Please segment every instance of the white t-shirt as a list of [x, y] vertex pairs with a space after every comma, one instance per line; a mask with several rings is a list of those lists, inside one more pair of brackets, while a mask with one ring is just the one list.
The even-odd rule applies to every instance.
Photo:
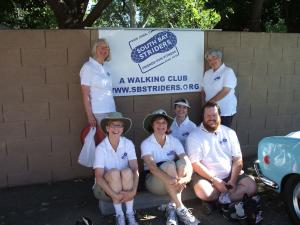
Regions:
[[112, 87], [112, 82], [111, 75], [106, 65], [102, 65], [92, 58], [90, 57], [88, 62], [83, 65], [80, 71], [81, 85], [85, 85], [90, 87], [90, 99], [93, 113], [103, 113], [114, 112], [116, 111], [115, 102], [113, 98]]
[[106, 137], [97, 147], [95, 153], [95, 159], [93, 168], [95, 169], [98, 168], [102, 168], [106, 171], [112, 169], [116, 169], [121, 170], [129, 167], [128, 161], [132, 160], [136, 160], [136, 155], [135, 148], [132, 142], [128, 139], [124, 137], [120, 137], [120, 141], [116, 151], [113, 149], [108, 139], [108, 137]]
[[192, 163], [196, 162], [200, 162], [206, 166], [211, 173], [221, 179], [223, 179], [229, 176], [231, 171], [232, 163], [232, 157], [242, 157], [240, 146], [237, 136], [234, 130], [222, 125], [214, 132], [208, 132], [202, 124], [193, 130], [186, 140], [187, 153]]
[[[185, 153], [184, 149], [180, 141], [171, 135], [166, 135], [166, 141], [163, 147], [158, 143], [154, 135], [155, 134], [152, 134], [141, 143], [141, 157], [143, 157], [146, 155], [151, 155], [156, 163], [172, 160], [174, 160], [176, 156], [178, 156], [184, 153]], [[144, 163], [144, 169], [147, 170], [149, 169], [147, 167]]]
[[185, 148], [185, 141], [187, 137], [194, 128], [196, 128], [196, 124], [191, 121], [190, 121], [188, 116], [187, 116], [184, 121], [180, 124], [180, 127], [176, 121], [176, 117], [174, 120], [170, 128], [172, 132], [171, 131], [171, 135], [177, 138], [182, 144]]
[[237, 80], [234, 71], [230, 68], [222, 64], [218, 70], [214, 71], [211, 69], [205, 72], [204, 76], [201, 83], [201, 86], [204, 91], [206, 96], [205, 101], [207, 101], [211, 99], [212, 98], [225, 87], [231, 88], [230, 92], [223, 98], [217, 102], [219, 104], [221, 111], [221, 116], [231, 116], [235, 114], [236, 113], [237, 101], [234, 88], [235, 88], [237, 84]]

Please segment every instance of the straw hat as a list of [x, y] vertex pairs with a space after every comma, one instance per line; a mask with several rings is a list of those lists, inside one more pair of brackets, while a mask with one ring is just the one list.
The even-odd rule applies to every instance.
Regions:
[[173, 121], [173, 118], [169, 116], [168, 115], [165, 110], [161, 109], [158, 109], [152, 112], [152, 113], [147, 115], [144, 119], [143, 124], [144, 130], [148, 132], [148, 133], [152, 133], [153, 131], [152, 125], [153, 121], [156, 117], [164, 117], [166, 120], [168, 124], [168, 127], [170, 127]]
[[130, 129], [132, 124], [131, 119], [124, 117], [123, 117], [122, 113], [118, 112], [110, 112], [112, 113], [108, 113], [108, 114], [105, 118], [101, 120], [100, 125], [102, 130], [107, 134], [106, 127], [109, 121], [122, 121], [123, 125], [124, 125], [124, 129], [123, 134], [124, 134]]

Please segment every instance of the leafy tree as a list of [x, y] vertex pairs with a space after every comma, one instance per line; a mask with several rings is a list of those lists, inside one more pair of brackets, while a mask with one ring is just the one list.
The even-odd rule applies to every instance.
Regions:
[[220, 20], [220, 16], [212, 9], [205, 8], [205, 0], [154, 0], [137, 0], [136, 2], [133, 0], [114, 0], [110, 6], [105, 10], [104, 10], [101, 18], [95, 22], [99, 26], [122, 27], [163, 27], [186, 28], [192, 28], [211, 29]]
[[56, 27], [57, 25], [52, 11], [47, 4], [46, 1], [29, 0], [23, 1], [25, 0], [9, 0], [5, 1], [0, 1], [0, 19], [2, 26], [9, 28], [45, 28]]

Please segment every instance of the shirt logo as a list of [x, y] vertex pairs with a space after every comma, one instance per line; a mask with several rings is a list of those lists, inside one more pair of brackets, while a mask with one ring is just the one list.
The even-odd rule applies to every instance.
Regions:
[[110, 77], [110, 73], [108, 72], [105, 74]]
[[189, 132], [186, 132], [181, 135], [183, 136], [188, 136], [189, 134]]
[[166, 154], [169, 156], [171, 156], [176, 154], [177, 153], [173, 150], [172, 150]]
[[122, 156], [121, 158], [123, 159], [127, 158], [127, 153], [125, 152]]
[[214, 81], [221, 79], [220, 78], [220, 76], [219, 76], [215, 78], [214, 77]]
[[227, 143], [227, 139], [225, 138], [224, 138], [218, 143], [222, 144], [225, 143], [223, 144]]

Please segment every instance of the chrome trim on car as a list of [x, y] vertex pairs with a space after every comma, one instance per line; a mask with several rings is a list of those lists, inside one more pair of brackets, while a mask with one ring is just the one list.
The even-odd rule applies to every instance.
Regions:
[[277, 189], [279, 188], [279, 185], [275, 182], [269, 179], [262, 175], [261, 171], [259, 167], [259, 160], [256, 160], [254, 163], [254, 168], [259, 180], [263, 182], [266, 185], [272, 188]]

